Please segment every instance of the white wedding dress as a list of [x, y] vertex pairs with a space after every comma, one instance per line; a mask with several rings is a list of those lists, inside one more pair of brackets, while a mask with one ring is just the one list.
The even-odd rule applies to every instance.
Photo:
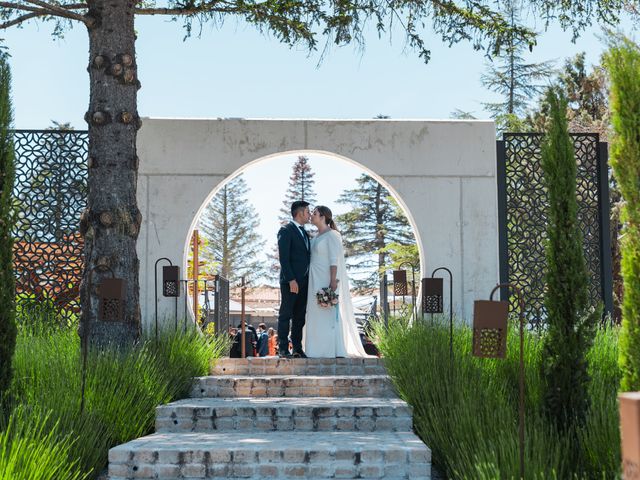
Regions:
[[[307, 308], [304, 338], [304, 351], [309, 358], [370, 357], [364, 350], [357, 328], [351, 299], [349, 281], [347, 274], [341, 235], [336, 230], [329, 230], [311, 240], [311, 258], [309, 270], [309, 284]], [[337, 271], [339, 302], [337, 306], [321, 307], [317, 304], [316, 293], [321, 289], [329, 286], [331, 265], [337, 265]]]

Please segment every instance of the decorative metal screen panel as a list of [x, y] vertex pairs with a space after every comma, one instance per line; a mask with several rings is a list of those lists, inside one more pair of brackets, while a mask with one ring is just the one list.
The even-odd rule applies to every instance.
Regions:
[[215, 328], [217, 333], [229, 332], [230, 323], [229, 306], [229, 280], [220, 275], [216, 275], [215, 280], [214, 314]]
[[48, 313], [56, 312], [64, 317], [70, 318], [79, 312], [79, 288], [83, 266], [83, 241], [78, 230], [79, 217], [86, 205], [88, 135], [86, 131], [50, 131], [18, 130], [13, 132], [16, 174], [14, 192], [17, 202], [17, 220], [13, 234], [15, 239], [14, 254], [14, 265], [16, 277], [16, 290], [19, 300], [18, 308], [30, 306], [45, 307]]
[[[498, 178], [499, 200], [501, 282], [511, 282], [522, 290], [526, 308], [525, 315], [529, 323], [535, 326], [545, 321], [547, 315], [544, 300], [546, 260], [545, 251], [548, 202], [541, 163], [541, 152], [542, 134], [515, 134], [507, 133], [502, 142], [498, 142]], [[598, 134], [573, 134], [577, 169], [578, 220], [583, 238], [584, 255], [590, 276], [589, 293], [592, 306], [604, 301], [606, 311], [611, 311], [612, 304], [611, 289], [611, 253], [609, 245], [609, 212], [607, 155], [606, 144], [600, 143]]]

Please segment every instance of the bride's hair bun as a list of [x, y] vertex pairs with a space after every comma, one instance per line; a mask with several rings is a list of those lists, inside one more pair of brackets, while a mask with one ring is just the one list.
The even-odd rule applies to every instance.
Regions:
[[328, 207], [320, 205], [322, 206], [316, 206], [316, 210], [324, 217], [326, 225], [327, 225], [332, 229], [337, 231], [337, 228], [335, 223], [333, 219], [333, 216], [331, 211]]

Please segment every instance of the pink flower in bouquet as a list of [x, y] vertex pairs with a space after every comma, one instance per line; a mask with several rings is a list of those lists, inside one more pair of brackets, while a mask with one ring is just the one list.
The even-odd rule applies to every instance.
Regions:
[[319, 290], [316, 294], [317, 303], [321, 307], [326, 308], [337, 305], [339, 300], [338, 299], [338, 294], [329, 287], [326, 287]]

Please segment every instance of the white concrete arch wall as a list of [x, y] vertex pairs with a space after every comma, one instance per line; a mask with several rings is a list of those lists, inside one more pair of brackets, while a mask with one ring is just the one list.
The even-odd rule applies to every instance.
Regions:
[[[317, 151], [355, 162], [385, 182], [410, 215], [418, 238], [425, 277], [437, 266], [448, 266], [454, 274], [454, 305], [457, 315], [470, 320], [473, 299], [485, 297], [498, 280], [498, 252], [495, 132], [493, 122], [477, 121], [375, 120], [259, 120], [225, 119], [210, 120], [144, 119], [138, 138], [140, 165], [138, 184], [138, 203], [143, 216], [143, 224], [138, 241], [138, 253], [140, 260], [140, 294], [144, 328], [150, 328], [154, 320], [154, 262], [161, 257], [167, 257], [182, 267], [186, 260], [186, 240], [204, 203], [224, 180], [251, 162], [291, 151]], [[160, 321], [173, 321], [173, 301], [160, 297], [158, 308]], [[178, 313], [184, 310], [181, 300]]]

